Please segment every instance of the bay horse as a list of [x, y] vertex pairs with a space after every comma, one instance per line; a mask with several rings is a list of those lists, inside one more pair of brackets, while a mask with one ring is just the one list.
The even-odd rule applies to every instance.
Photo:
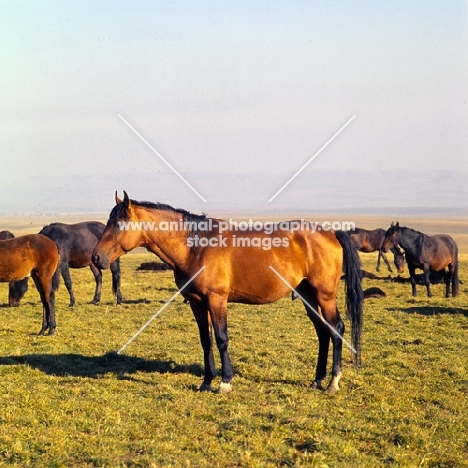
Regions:
[[[28, 290], [28, 278], [24, 278], [23, 280], [17, 281], [13, 281], [9, 282], [9, 287], [8, 302], [10, 307], [16, 307], [20, 305], [20, 301]], [[14, 234], [9, 231], [5, 230], [0, 231], [0, 240], [4, 240], [11, 239], [15, 238]]]
[[[389, 272], [393, 272], [391, 266], [386, 256], [386, 252], [382, 251], [382, 245], [385, 238], [386, 230], [379, 228], [372, 230], [368, 230], [361, 228], [355, 228], [348, 231], [349, 236], [356, 249], [365, 253], [370, 253], [378, 251], [378, 257], [376, 271], [380, 273], [380, 262], [382, 258], [387, 266]], [[403, 273], [404, 269], [404, 255], [396, 245], [389, 247], [394, 256], [394, 262], [398, 273]]]
[[[74, 224], [68, 224], [56, 222], [46, 226], [39, 233], [54, 241], [57, 245], [60, 251], [60, 257], [59, 268], [70, 297], [69, 307], [73, 307], [75, 303], [75, 297], [73, 291], [69, 268], [77, 269], [82, 268], [89, 267], [94, 275], [96, 285], [94, 296], [90, 304], [96, 304], [100, 302], [102, 286], [102, 271], [94, 265], [91, 258], [93, 251], [105, 228], [103, 223], [95, 221], [87, 221]], [[118, 305], [122, 303], [122, 297], [120, 289], [120, 261], [118, 259], [110, 264], [110, 268], [112, 275], [112, 289]]]
[[227, 303], [232, 302], [250, 304], [266, 304], [278, 301], [294, 289], [303, 301], [308, 315], [316, 330], [319, 342], [319, 348], [315, 378], [311, 387], [322, 389], [322, 381], [326, 375], [330, 340], [333, 346], [332, 376], [326, 391], [331, 394], [339, 389], [338, 383], [341, 376], [342, 345], [344, 325], [337, 308], [337, 297], [343, 265], [346, 276], [345, 284], [347, 309], [351, 322], [351, 341], [354, 348], [353, 360], [356, 365], [360, 365], [360, 344], [363, 297], [361, 282], [359, 256], [345, 231], [313, 231], [302, 228], [292, 232], [278, 228], [268, 232], [255, 230], [255, 225], [238, 231], [226, 221], [195, 214], [163, 204], [130, 200], [125, 191], [123, 201], [116, 195], [116, 205], [112, 210], [105, 230], [93, 253], [93, 260], [98, 268], [105, 268], [123, 254], [140, 246], [147, 248], [173, 269], [176, 284], [184, 298], [190, 305], [197, 323], [204, 356], [205, 373], [199, 391], [212, 391], [211, 384], [216, 375], [212, 344], [212, 329], [221, 360], [221, 382], [217, 393], [231, 392], [231, 381], [234, 375], [228, 351]]
[[43, 336], [47, 328], [49, 336], [53, 334], [56, 328], [55, 311], [55, 292], [58, 286], [57, 268], [59, 260], [59, 252], [55, 243], [43, 235], [35, 234], [30, 234], [7, 240], [0, 240], [0, 282], [20, 281], [30, 275], [33, 279], [40, 296], [43, 307], [43, 318], [42, 327], [39, 334]]
[[[389, 246], [397, 244], [404, 250], [410, 276], [412, 288], [412, 295], [416, 297], [416, 280], [415, 269], [421, 269], [424, 273], [424, 282], [426, 286], [428, 297], [432, 297], [430, 286], [430, 271], [439, 272], [445, 276], [446, 293], [444, 297], [450, 297], [450, 292], [454, 298], [458, 295], [459, 289], [458, 266], [458, 246], [451, 236], [442, 234], [430, 236], [407, 227], [400, 227], [398, 221], [396, 224], [392, 223], [386, 234], [382, 247], [385, 251]], [[444, 268], [448, 268], [447, 273]]]

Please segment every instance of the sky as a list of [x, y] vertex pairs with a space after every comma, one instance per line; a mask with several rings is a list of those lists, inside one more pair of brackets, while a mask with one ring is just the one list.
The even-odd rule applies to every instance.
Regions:
[[[349, 121], [348, 125], [299, 175], [313, 180], [330, 171], [379, 173], [383, 171], [403, 171], [416, 174], [426, 171], [468, 172], [468, 43], [467, 6], [465, 1], [376, 2], [372, 1], [128, 1], [0, 1], [0, 48], [3, 66], [0, 75], [0, 111], [1, 187], [26, 191], [31, 180], [44, 177], [44, 190], [55, 192], [65, 200], [91, 188], [85, 184], [63, 186], [64, 177], [89, 175], [93, 190], [100, 177], [106, 188], [128, 175], [172, 172], [168, 166], [130, 129], [125, 120], [203, 196], [204, 173], [257, 175], [275, 173], [274, 182], [255, 183], [253, 192], [263, 191], [270, 197], [302, 167]], [[157, 199], [171, 204], [171, 191], [160, 194], [155, 192], [138, 194], [141, 199]], [[41, 195], [27, 195], [18, 210], [34, 210]], [[189, 190], [184, 192], [188, 206], [200, 197]], [[0, 199], [0, 212], [9, 202], [7, 189]], [[224, 194], [226, 204], [236, 198], [234, 192]], [[112, 200], [113, 194], [104, 193], [103, 198]]]

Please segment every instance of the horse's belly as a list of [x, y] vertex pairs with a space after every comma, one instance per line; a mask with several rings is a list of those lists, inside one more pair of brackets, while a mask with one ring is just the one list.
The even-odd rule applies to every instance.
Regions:
[[228, 302], [235, 303], [252, 304], [252, 305], [256, 304], [258, 305], [265, 304], [269, 304], [278, 300], [290, 293], [290, 290], [288, 290], [283, 292], [285, 293], [275, 294], [274, 292], [270, 291], [257, 295], [249, 293], [249, 294], [239, 292], [235, 292], [231, 293], [228, 297]]
[[278, 281], [270, 282], [267, 284], [256, 281], [258, 282], [253, 282], [248, 285], [237, 285], [237, 287], [231, 287], [228, 297], [228, 302], [233, 302], [249, 304], [266, 304], [274, 302], [282, 298], [290, 293], [291, 289], [283, 283]]

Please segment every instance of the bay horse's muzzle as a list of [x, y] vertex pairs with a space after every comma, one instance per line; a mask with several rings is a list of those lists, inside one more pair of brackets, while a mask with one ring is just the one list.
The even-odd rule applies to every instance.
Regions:
[[97, 253], [93, 251], [92, 257], [92, 261], [95, 266], [100, 269], [105, 269], [109, 268], [109, 262], [108, 258], [104, 257], [104, 258]]

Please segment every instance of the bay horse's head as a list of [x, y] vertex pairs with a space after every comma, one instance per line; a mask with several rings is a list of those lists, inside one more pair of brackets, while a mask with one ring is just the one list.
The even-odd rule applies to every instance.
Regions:
[[397, 244], [390, 248], [394, 256], [394, 263], [397, 269], [397, 272], [401, 274], [402, 273], [404, 272], [405, 260], [405, 254], [403, 249]]
[[397, 245], [399, 241], [400, 231], [401, 233], [399, 223], [398, 221], [395, 225], [392, 221], [392, 223], [390, 227], [386, 232], [384, 240], [382, 244], [382, 251], [386, 253], [389, 249]]
[[141, 239], [141, 230], [132, 228], [136, 225], [131, 221], [138, 221], [130, 199], [124, 190], [124, 199], [122, 200], [115, 194], [116, 205], [111, 212], [105, 229], [100, 239], [93, 252], [92, 259], [97, 268], [108, 268], [110, 264], [125, 253], [132, 250], [140, 245]]

